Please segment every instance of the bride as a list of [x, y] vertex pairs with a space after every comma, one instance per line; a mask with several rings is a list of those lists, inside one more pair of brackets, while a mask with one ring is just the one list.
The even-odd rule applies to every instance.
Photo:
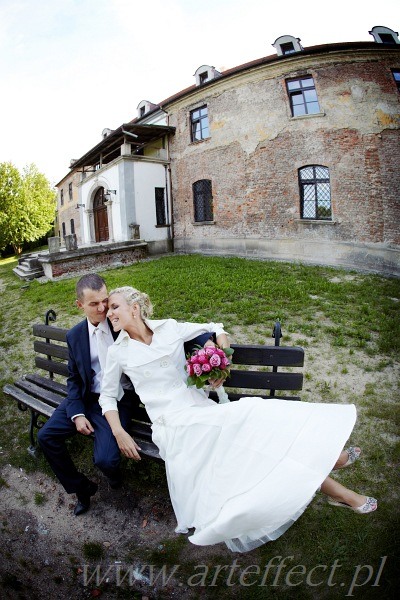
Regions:
[[115, 331], [120, 331], [118, 338], [109, 349], [99, 402], [123, 455], [140, 461], [140, 447], [121, 425], [118, 412], [118, 401], [121, 396], [119, 385], [122, 372], [131, 379], [152, 421], [152, 437], [165, 463], [170, 495], [177, 521], [177, 532], [186, 533], [190, 527], [195, 529], [189, 540], [196, 545], [209, 545], [224, 541], [232, 551], [244, 552], [279, 537], [300, 517], [318, 489], [327, 495], [329, 504], [348, 508], [363, 515], [377, 509], [377, 500], [346, 488], [328, 476], [331, 470], [349, 466], [360, 456], [361, 448], [353, 447], [341, 451], [355, 424], [356, 412], [354, 405], [313, 403], [244, 397], [237, 402], [218, 404], [209, 399], [203, 390], [187, 386], [183, 343], [201, 333], [215, 332], [219, 346], [226, 347], [230, 344], [221, 323], [180, 323], [172, 319], [150, 320], [152, 306], [148, 295], [130, 287], [121, 287], [110, 292], [108, 316]]

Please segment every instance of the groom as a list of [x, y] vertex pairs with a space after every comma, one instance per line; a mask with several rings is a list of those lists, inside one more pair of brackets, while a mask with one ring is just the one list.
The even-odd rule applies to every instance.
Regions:
[[[52, 469], [67, 493], [75, 493], [78, 499], [73, 514], [80, 515], [87, 511], [90, 505], [90, 497], [96, 493], [98, 485], [79, 472], [73, 462], [66, 446], [66, 440], [77, 433], [88, 436], [94, 432], [94, 445], [93, 462], [107, 477], [111, 488], [115, 489], [121, 486], [120, 461], [119, 450], [108, 424], [102, 415], [98, 401], [100, 390], [102, 371], [107, 350], [117, 336], [106, 317], [108, 306], [108, 294], [105, 282], [98, 274], [86, 274], [78, 281], [76, 287], [76, 304], [83, 312], [86, 318], [67, 332], [67, 343], [69, 352], [67, 390], [67, 396], [43, 427], [38, 431], [38, 442]], [[129, 430], [133, 405], [139, 401], [131, 383], [127, 382], [121, 381], [125, 392], [120, 405], [120, 415]]]
[[[69, 352], [67, 390], [67, 397], [56, 409], [51, 417], [38, 432], [38, 442], [52, 469], [68, 494], [77, 494], [77, 502], [73, 510], [76, 516], [84, 513], [90, 508], [90, 499], [97, 491], [98, 485], [79, 472], [73, 462], [66, 446], [66, 440], [78, 433], [85, 435], [94, 434], [94, 444], [93, 459], [95, 465], [105, 474], [112, 489], [118, 489], [121, 484], [120, 461], [120, 452], [114, 436], [107, 421], [103, 415], [98, 402], [102, 374], [107, 349], [118, 335], [113, 329], [106, 316], [108, 308], [108, 293], [104, 279], [96, 274], [86, 274], [76, 284], [76, 304], [83, 312], [86, 318], [67, 332], [67, 343]], [[134, 406], [140, 401], [129, 379], [124, 376], [121, 382], [125, 394], [118, 404], [121, 423], [125, 430], [129, 431]], [[191, 343], [203, 345], [206, 340], [201, 336]]]

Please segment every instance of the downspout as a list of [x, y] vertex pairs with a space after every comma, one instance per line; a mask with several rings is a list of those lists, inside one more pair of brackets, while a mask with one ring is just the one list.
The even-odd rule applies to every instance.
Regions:
[[[169, 203], [168, 200], [168, 195], [170, 200], [170, 211], [169, 238], [171, 241], [171, 251], [174, 252], [174, 217], [173, 194], [172, 189], [171, 170], [170, 161], [169, 134], [167, 137], [167, 163], [165, 166], [166, 188], [166, 197], [167, 211]], [[169, 127], [169, 114], [167, 114], [167, 124]]]

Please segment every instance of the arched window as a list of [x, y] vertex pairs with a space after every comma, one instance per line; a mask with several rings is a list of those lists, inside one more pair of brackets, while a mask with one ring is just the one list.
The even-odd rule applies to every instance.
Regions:
[[211, 180], [205, 179], [196, 181], [193, 185], [194, 219], [196, 222], [213, 221], [212, 188]]
[[329, 168], [318, 165], [311, 165], [299, 169], [300, 205], [301, 203], [301, 218], [305, 219], [328, 220], [332, 219]]

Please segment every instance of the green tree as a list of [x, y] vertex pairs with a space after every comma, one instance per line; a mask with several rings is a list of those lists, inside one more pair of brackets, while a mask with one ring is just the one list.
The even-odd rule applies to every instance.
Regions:
[[25, 167], [21, 175], [18, 170], [11, 162], [0, 163], [0, 251], [8, 245], [12, 245], [14, 252], [19, 255], [22, 251], [24, 242], [34, 241], [45, 235], [50, 230], [54, 220], [56, 204], [56, 192], [51, 187], [45, 176], [39, 172], [34, 164]]

